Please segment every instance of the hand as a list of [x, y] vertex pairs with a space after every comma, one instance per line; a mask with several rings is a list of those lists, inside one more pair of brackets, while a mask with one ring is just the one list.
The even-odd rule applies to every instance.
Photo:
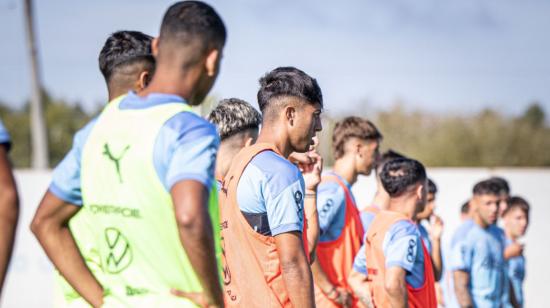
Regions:
[[185, 298], [191, 301], [197, 305], [197, 306], [205, 308], [214, 307], [219, 307], [211, 303], [211, 301], [201, 292], [187, 292], [175, 289], [172, 289], [171, 292], [174, 296]]
[[521, 256], [523, 253], [524, 246], [523, 244], [515, 243], [511, 243], [505, 250], [505, 255], [506, 255], [510, 258]]
[[305, 153], [297, 153], [292, 158], [297, 161], [298, 167], [302, 173], [307, 191], [316, 191], [317, 186], [321, 181], [321, 175], [323, 164], [322, 158], [316, 151], [312, 151]]
[[335, 292], [332, 293], [336, 293], [336, 297], [331, 298], [331, 300], [332, 300], [338, 304], [342, 305], [342, 307], [351, 307], [352, 305], [352, 296], [350, 292], [349, 292], [345, 289], [338, 287], [339, 288], [335, 288]]
[[430, 226], [429, 234], [432, 240], [440, 240], [443, 232], [444, 226], [442, 219], [438, 216], [436, 215], [432, 215]]

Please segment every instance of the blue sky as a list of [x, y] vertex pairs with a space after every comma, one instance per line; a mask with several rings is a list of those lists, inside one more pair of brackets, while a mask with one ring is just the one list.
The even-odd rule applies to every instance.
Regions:
[[[221, 73], [212, 93], [218, 97], [239, 97], [254, 103], [259, 77], [270, 69], [284, 65], [295, 65], [318, 79], [324, 94], [327, 112], [340, 115], [356, 111], [367, 115], [372, 110], [386, 108], [398, 100], [409, 108], [427, 110], [441, 113], [468, 113], [490, 106], [509, 114], [519, 114], [533, 100], [539, 100], [550, 114], [550, 1], [494, 1], [470, 0], [450, 1], [428, 0], [368, 1], [303, 1], [281, 0], [277, 1], [227, 0], [209, 2], [217, 9], [226, 23], [229, 34]], [[97, 66], [97, 55], [107, 36], [118, 29], [138, 30], [157, 36], [162, 15], [172, 1], [110, 0], [83, 1], [51, 0], [35, 2], [35, 7], [43, 80], [47, 89], [56, 97], [80, 102], [88, 108], [103, 103], [106, 97], [106, 90]], [[21, 0], [0, 0], [0, 32], [3, 42], [0, 52], [0, 100], [19, 107], [29, 97], [30, 89]]]

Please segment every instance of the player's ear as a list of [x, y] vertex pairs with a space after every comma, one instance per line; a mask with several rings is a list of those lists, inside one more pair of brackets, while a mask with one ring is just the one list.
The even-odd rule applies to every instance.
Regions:
[[289, 105], [284, 108], [284, 113], [286, 118], [290, 125], [294, 125], [294, 121], [295, 121], [297, 115], [297, 111], [295, 107]]
[[419, 201], [425, 201], [424, 187], [426, 187], [422, 184], [421, 184], [417, 186], [416, 191], [416, 195]]
[[151, 47], [152, 53], [155, 58], [157, 58], [158, 54], [159, 39], [160, 38], [156, 37], [152, 40], [151, 45]]
[[141, 72], [138, 78], [136, 87], [138, 92], [144, 89], [149, 83], [151, 79], [151, 75], [149, 71], [145, 70]]
[[252, 137], [250, 137], [246, 140], [245, 145], [245, 147], [248, 147], [252, 145], [254, 141]]
[[221, 54], [219, 50], [217, 49], [213, 49], [208, 52], [208, 53], [206, 57], [205, 66], [206, 72], [208, 77], [213, 77], [217, 75], [218, 67]]

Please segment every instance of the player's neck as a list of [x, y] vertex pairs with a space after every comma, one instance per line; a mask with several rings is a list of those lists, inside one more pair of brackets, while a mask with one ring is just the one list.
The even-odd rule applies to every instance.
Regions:
[[389, 196], [385, 191], [381, 191], [381, 188], [378, 188], [376, 193], [372, 202], [372, 205], [376, 205], [379, 209], [383, 210], [387, 210], [389, 205], [390, 200]]
[[199, 78], [198, 72], [194, 70], [190, 70], [187, 72], [182, 72], [172, 69], [165, 69], [158, 67], [149, 85], [145, 89], [138, 93], [138, 95], [144, 97], [152, 93], [160, 93], [177, 95], [181, 97], [191, 104], [194, 96]]
[[288, 135], [286, 134], [286, 130], [279, 128], [279, 126], [274, 123], [264, 123], [257, 140], [257, 143], [269, 143], [274, 145], [279, 152], [279, 154], [286, 158], [293, 152], [295, 151], [292, 147], [290, 143]]
[[416, 208], [417, 199], [409, 196], [400, 196], [402, 197], [390, 198], [388, 210], [400, 213], [404, 215], [411, 220], [415, 220]]
[[332, 171], [340, 176], [344, 179], [351, 185], [353, 185], [357, 180], [357, 173], [352, 163], [351, 163], [344, 158], [339, 158], [341, 159], [337, 159], [334, 163], [333, 169]]
[[481, 227], [481, 228], [486, 229], [490, 226], [489, 225], [485, 223], [485, 222], [480, 216], [476, 214], [473, 218], [474, 222]]
[[238, 149], [230, 146], [225, 146], [223, 142], [219, 148], [216, 160], [217, 161], [216, 166], [216, 179], [223, 179], [229, 170], [230, 166], [231, 166], [231, 162], [236, 154], [238, 153]]

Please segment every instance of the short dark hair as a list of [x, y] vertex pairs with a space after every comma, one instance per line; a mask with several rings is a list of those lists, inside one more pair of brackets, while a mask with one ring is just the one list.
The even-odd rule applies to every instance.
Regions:
[[258, 129], [262, 121], [261, 114], [251, 105], [246, 101], [236, 98], [222, 99], [217, 107], [215, 108], [208, 114], [207, 119], [214, 124], [215, 124], [218, 130], [221, 140], [223, 140], [247, 129]]
[[417, 160], [405, 158], [397, 158], [386, 163], [382, 169], [380, 176], [383, 187], [391, 197], [397, 197], [401, 195], [418, 183], [424, 183], [426, 180], [426, 172], [424, 166]]
[[345, 153], [345, 143], [351, 138], [357, 138], [363, 140], [371, 140], [378, 141], [382, 139], [382, 135], [372, 122], [363, 118], [355, 116], [350, 116], [336, 123], [333, 133], [332, 140], [333, 153], [335, 159], [341, 158]]
[[461, 213], [464, 214], [468, 214], [470, 209], [470, 200], [467, 200], [466, 202], [462, 204], [461, 209]]
[[225, 43], [227, 34], [224, 23], [216, 11], [209, 5], [200, 1], [180, 1], [169, 7], [164, 16], [162, 21], [159, 38], [159, 43], [167, 42], [188, 45], [193, 41], [197, 41], [200, 45], [199, 48], [202, 53], [206, 52], [209, 48], [222, 47]]
[[316, 80], [304, 72], [294, 67], [279, 67], [264, 75], [259, 81], [260, 87], [257, 96], [259, 107], [261, 112], [264, 113], [266, 109], [274, 99], [285, 97], [295, 97], [305, 100], [307, 103], [312, 104], [318, 103], [323, 107], [323, 99], [321, 90]]
[[519, 196], [514, 196], [509, 198], [508, 203], [508, 207], [504, 210], [503, 215], [504, 216], [505, 216], [512, 210], [517, 208], [521, 210], [528, 216], [530, 211], [530, 206], [527, 201], [523, 198]]
[[501, 186], [497, 183], [491, 179], [487, 179], [479, 182], [473, 187], [473, 194], [476, 195], [492, 195], [497, 196], [500, 194], [501, 190]]
[[427, 192], [432, 194], [436, 194], [438, 191], [437, 185], [429, 178], [428, 179]]
[[503, 193], [510, 194], [510, 187], [508, 181], [502, 177], [494, 176], [489, 179], [490, 180], [492, 181], [500, 187], [500, 192]]
[[152, 71], [155, 61], [153, 57], [151, 47], [152, 37], [141, 32], [137, 31], [118, 31], [113, 33], [109, 36], [100, 52], [98, 60], [99, 62], [99, 68], [107, 83], [111, 81], [112, 76], [121, 68], [137, 64], [147, 65]]
[[391, 149], [388, 150], [377, 157], [374, 163], [375, 170], [377, 175], [380, 173], [384, 165], [385, 164], [389, 161], [399, 158], [406, 158], [405, 156]]

